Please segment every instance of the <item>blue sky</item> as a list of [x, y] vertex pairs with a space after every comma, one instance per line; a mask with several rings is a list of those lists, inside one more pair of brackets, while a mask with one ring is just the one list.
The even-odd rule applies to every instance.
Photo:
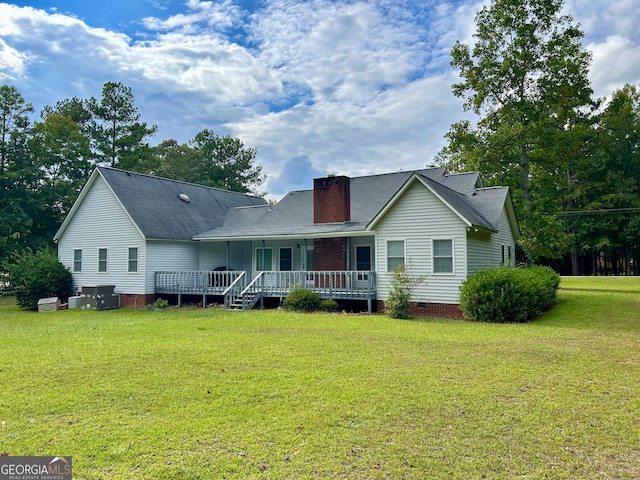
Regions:
[[[449, 52], [456, 39], [470, 44], [474, 28], [474, 15], [485, 2], [469, 0], [351, 0], [236, 0], [209, 1], [191, 0], [52, 0], [0, 3], [0, 84], [14, 85], [39, 113], [42, 107], [73, 96], [81, 98], [99, 97], [103, 83], [115, 80], [131, 87], [143, 121], [159, 126], [153, 144], [172, 137], [184, 143], [204, 128], [241, 138], [246, 146], [258, 149], [257, 162], [263, 165], [269, 198], [278, 198], [291, 190], [311, 187], [313, 177], [333, 173], [353, 176], [425, 167], [443, 145], [450, 124], [468, 116], [450, 90], [457, 74], [449, 65]], [[590, 76], [596, 95], [604, 97], [626, 83], [640, 83], [640, 0], [567, 0], [565, 6], [586, 34], [583, 46], [594, 54]]]

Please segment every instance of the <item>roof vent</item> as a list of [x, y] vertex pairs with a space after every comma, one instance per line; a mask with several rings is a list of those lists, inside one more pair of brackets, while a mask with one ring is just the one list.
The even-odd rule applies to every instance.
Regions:
[[180, 199], [185, 202], [188, 203], [190, 202], [189, 196], [183, 193], [180, 193], [179, 196]]

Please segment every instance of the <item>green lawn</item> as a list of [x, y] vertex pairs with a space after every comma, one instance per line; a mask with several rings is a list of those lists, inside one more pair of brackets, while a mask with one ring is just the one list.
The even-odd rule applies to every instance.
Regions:
[[640, 278], [597, 278], [563, 278], [558, 305], [544, 316], [525, 325], [476, 324], [462, 321], [395, 320], [379, 315], [292, 314], [281, 311], [224, 312], [219, 310], [113, 311], [64, 311], [40, 314], [20, 312], [9, 298], [0, 299], [0, 453], [15, 455], [72, 455], [75, 479], [347, 478], [352, 479], [640, 479]]

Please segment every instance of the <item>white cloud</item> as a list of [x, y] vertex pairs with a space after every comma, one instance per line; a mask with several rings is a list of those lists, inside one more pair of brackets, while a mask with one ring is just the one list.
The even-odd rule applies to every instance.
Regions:
[[176, 14], [166, 19], [162, 19], [155, 17], [148, 17], [142, 20], [143, 25], [150, 30], [163, 31], [181, 30], [186, 33], [194, 34], [200, 31], [205, 27], [218, 31], [224, 30], [241, 21], [242, 16], [242, 12], [240, 8], [233, 4], [232, 0], [225, 0], [221, 2], [200, 1], [196, 0], [190, 0], [186, 3], [190, 11], [185, 14]]
[[600, 97], [608, 96], [626, 83], [640, 84], [640, 45], [625, 37], [616, 35], [605, 38], [604, 42], [588, 44], [587, 49], [594, 53], [590, 78], [596, 95]]
[[[460, 101], [451, 95], [451, 84], [457, 80], [449, 64], [449, 53], [455, 41], [473, 42], [475, 13], [490, 0], [423, 0], [346, 0], [265, 0], [258, 11], [248, 12], [235, 0], [210, 1], [188, 0], [183, 12], [170, 16], [140, 19], [138, 32], [127, 34], [93, 27], [76, 17], [0, 3], [0, 82], [12, 82], [37, 109], [65, 98], [98, 96], [105, 81], [118, 81], [132, 87], [143, 121], [160, 126], [156, 141], [173, 137], [183, 143], [204, 128], [240, 137], [246, 146], [258, 148], [258, 159], [269, 178], [267, 188], [272, 195], [283, 195], [286, 188], [297, 188], [296, 177], [324, 172], [358, 175], [424, 167], [442, 146], [450, 124], [465, 116]], [[585, 30], [585, 46], [593, 52], [592, 82], [597, 95], [607, 95], [627, 82], [640, 82], [640, 15], [636, 0], [568, 0], [567, 9]]]

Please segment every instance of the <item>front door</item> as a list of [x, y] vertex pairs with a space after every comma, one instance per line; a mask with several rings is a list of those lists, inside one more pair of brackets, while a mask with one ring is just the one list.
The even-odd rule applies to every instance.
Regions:
[[366, 286], [369, 280], [369, 276], [367, 272], [371, 270], [371, 246], [356, 246], [356, 269], [359, 273], [357, 275], [357, 281], [360, 286]]

